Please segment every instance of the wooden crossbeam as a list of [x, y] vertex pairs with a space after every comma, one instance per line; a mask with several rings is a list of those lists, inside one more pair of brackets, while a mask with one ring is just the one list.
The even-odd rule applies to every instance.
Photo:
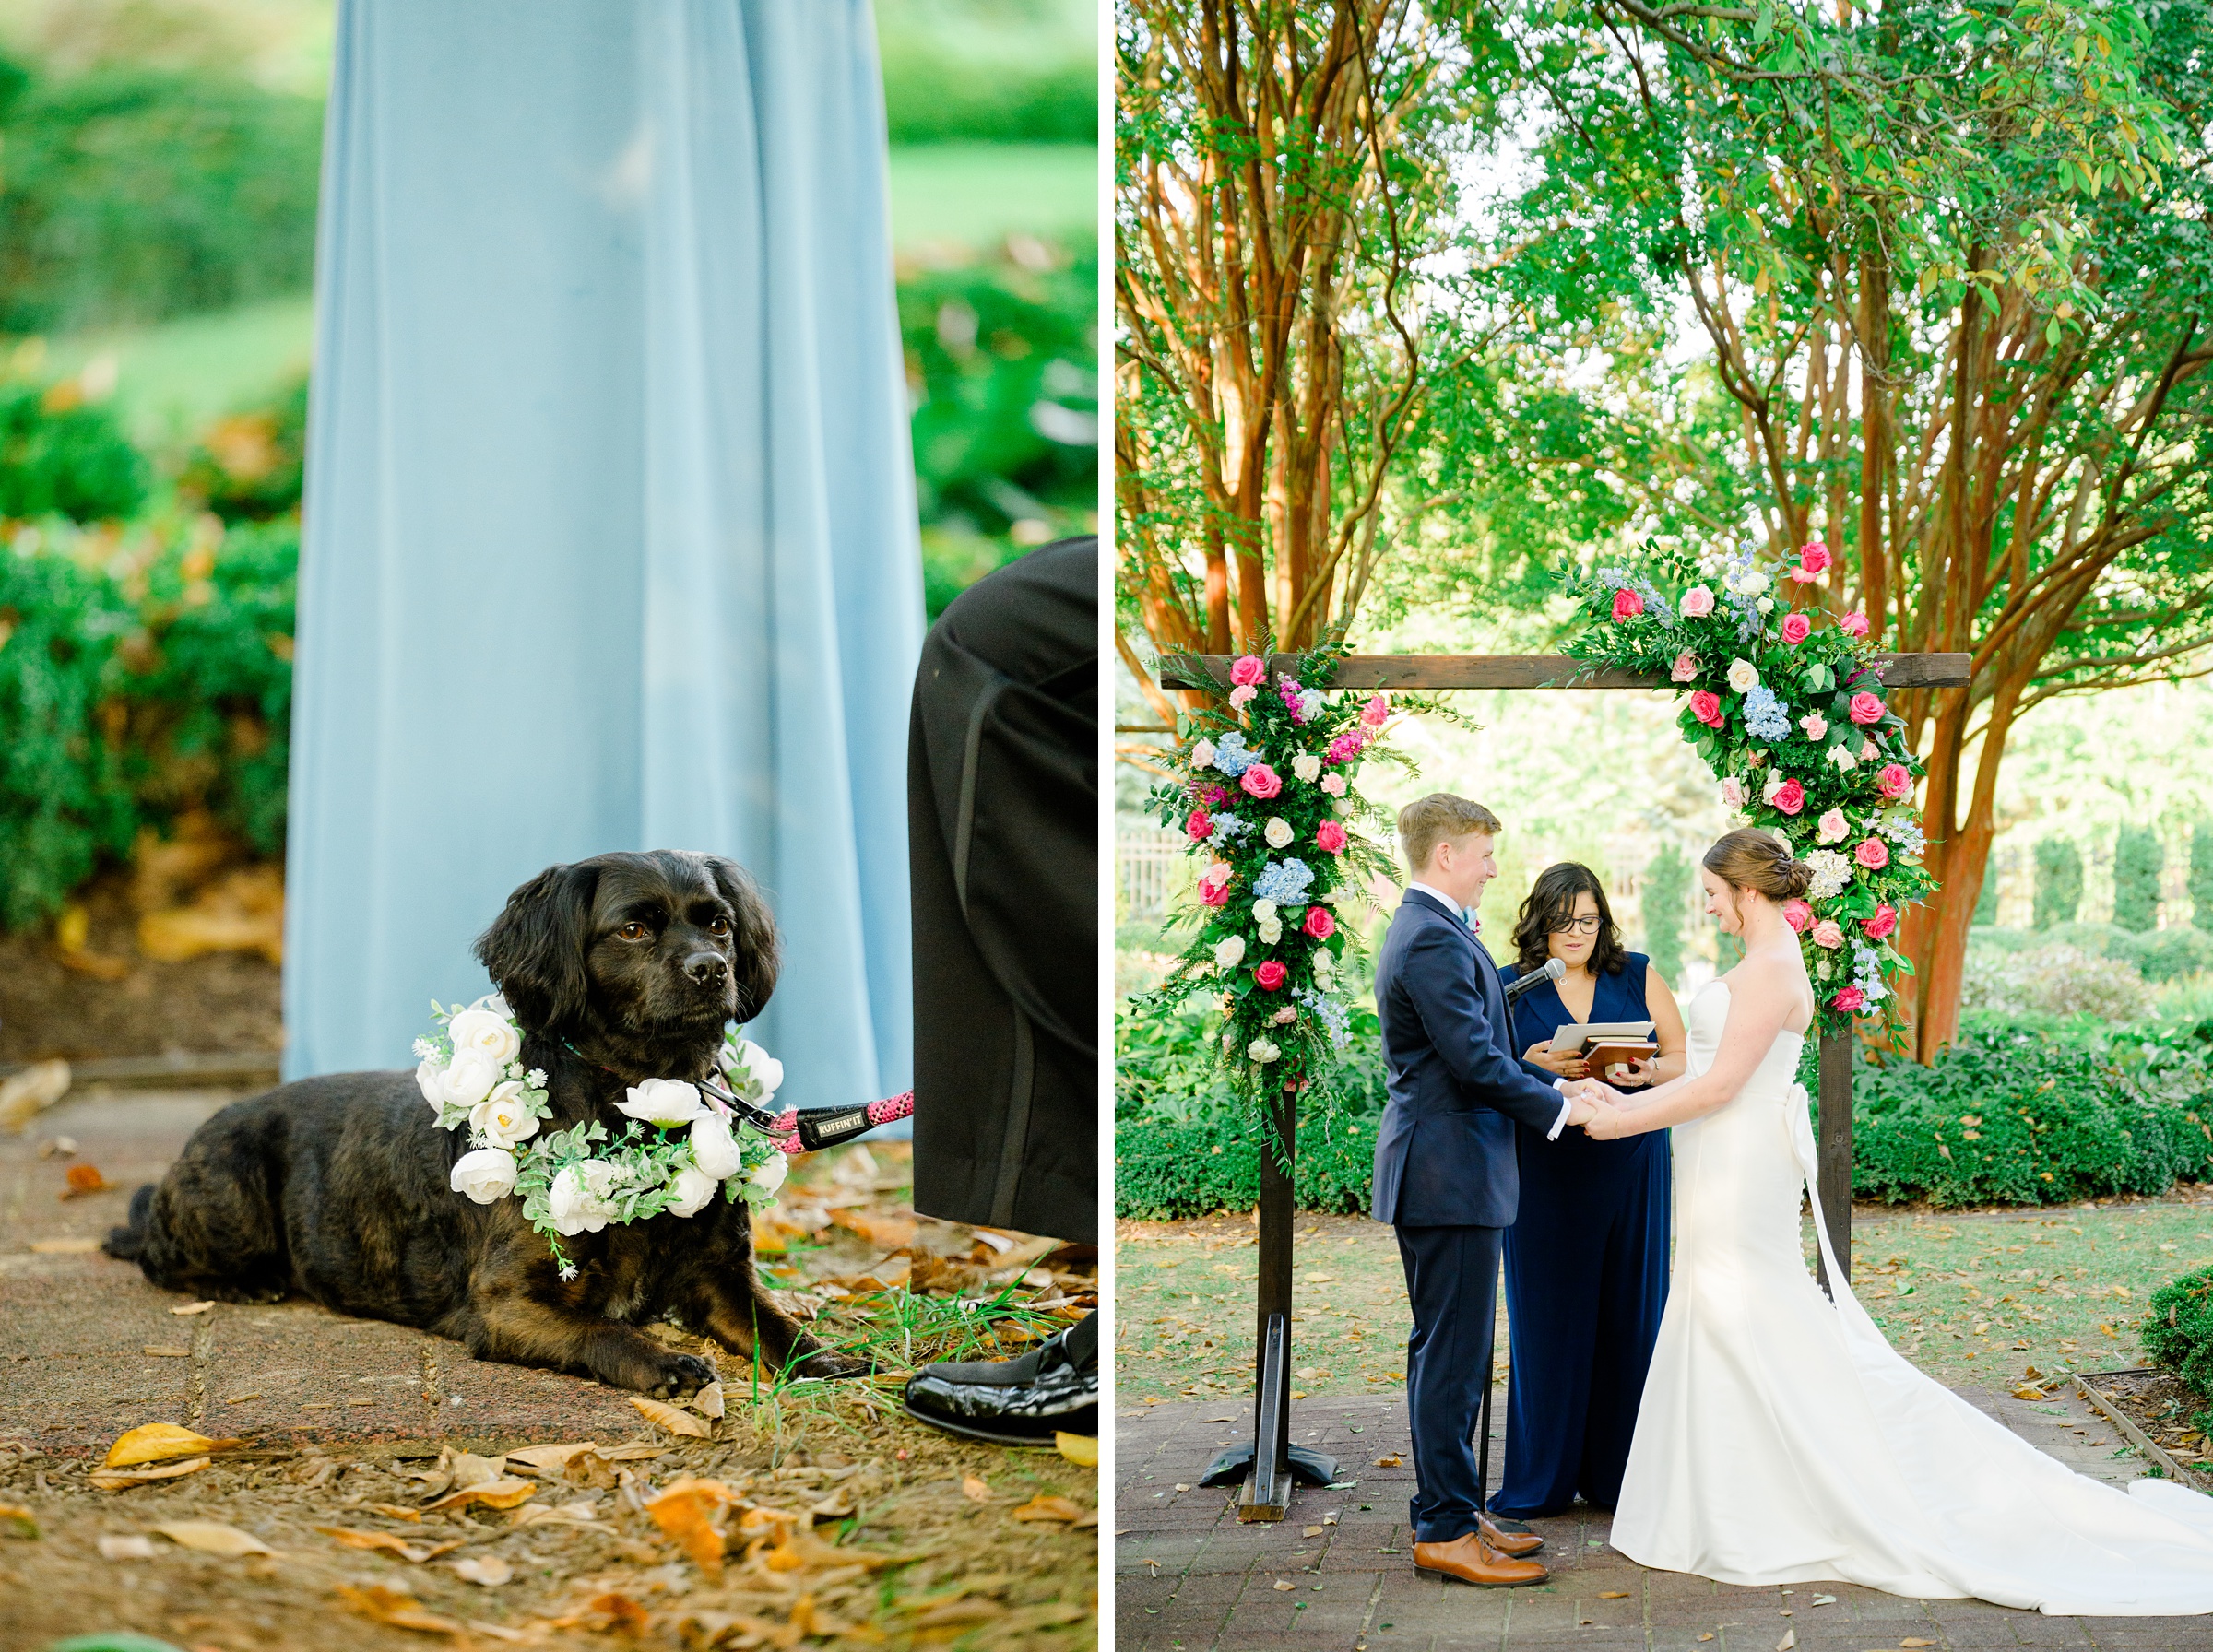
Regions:
[[[1596, 668], [1566, 655], [1353, 655], [1343, 659], [1331, 686], [1340, 689], [1463, 690], [1485, 689], [1666, 689], [1673, 686], [1663, 675]], [[1959, 687], [1969, 683], [1971, 656], [1964, 653], [1872, 654], [1868, 661], [1888, 689]], [[1166, 689], [1203, 689], [1227, 686], [1233, 655], [1169, 655], [1162, 656], [1160, 680]], [[1272, 655], [1269, 673], [1297, 672], [1299, 655]]]

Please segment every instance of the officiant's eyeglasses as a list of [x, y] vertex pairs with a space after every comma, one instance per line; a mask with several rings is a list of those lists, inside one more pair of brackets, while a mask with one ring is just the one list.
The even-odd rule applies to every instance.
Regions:
[[1590, 914], [1568, 919], [1552, 926], [1552, 933], [1566, 933], [1594, 934], [1601, 926], [1602, 920], [1598, 914]]

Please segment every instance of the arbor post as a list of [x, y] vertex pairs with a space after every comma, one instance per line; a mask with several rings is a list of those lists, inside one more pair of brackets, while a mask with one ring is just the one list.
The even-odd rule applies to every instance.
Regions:
[[[1851, 1280], [1852, 1035], [1849, 1032], [1824, 1032], [1818, 1043], [1817, 1185], [1828, 1236], [1848, 1286]], [[1820, 1268], [1825, 1287], [1827, 1270], [1825, 1263]]]

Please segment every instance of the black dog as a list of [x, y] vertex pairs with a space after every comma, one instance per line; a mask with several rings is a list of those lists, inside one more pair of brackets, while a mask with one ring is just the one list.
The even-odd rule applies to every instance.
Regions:
[[[141, 1187], [105, 1247], [160, 1286], [227, 1302], [266, 1303], [300, 1291], [334, 1311], [412, 1325], [461, 1341], [479, 1358], [560, 1368], [660, 1396], [691, 1392], [716, 1377], [709, 1363], [668, 1350], [638, 1328], [667, 1315], [776, 1374], [848, 1375], [866, 1367], [818, 1345], [766, 1297], [753, 1272], [748, 1209], [719, 1195], [691, 1219], [667, 1214], [562, 1240], [577, 1277], [562, 1281], [545, 1239], [527, 1225], [516, 1197], [479, 1206], [448, 1186], [467, 1132], [440, 1129], [410, 1071], [310, 1078], [225, 1108], [200, 1127], [160, 1185]], [[780, 950], [773, 918], [748, 876], [730, 861], [691, 853], [608, 854], [546, 871], [516, 890], [475, 950], [525, 1031], [521, 1061], [549, 1074], [550, 1132], [597, 1117], [618, 1138], [629, 1121], [613, 1108], [627, 1088], [651, 1076], [697, 1080], [713, 1073], [726, 1020], [751, 1021], [772, 994]]]

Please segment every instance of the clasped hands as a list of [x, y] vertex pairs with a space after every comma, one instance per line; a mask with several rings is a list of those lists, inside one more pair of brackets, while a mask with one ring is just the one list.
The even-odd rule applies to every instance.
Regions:
[[1625, 1099], [1613, 1088], [1598, 1080], [1587, 1078], [1569, 1081], [1562, 1089], [1569, 1103], [1568, 1124], [1582, 1128], [1587, 1136], [1594, 1139], [1614, 1139], [1627, 1133], [1625, 1117], [1617, 1104]]

